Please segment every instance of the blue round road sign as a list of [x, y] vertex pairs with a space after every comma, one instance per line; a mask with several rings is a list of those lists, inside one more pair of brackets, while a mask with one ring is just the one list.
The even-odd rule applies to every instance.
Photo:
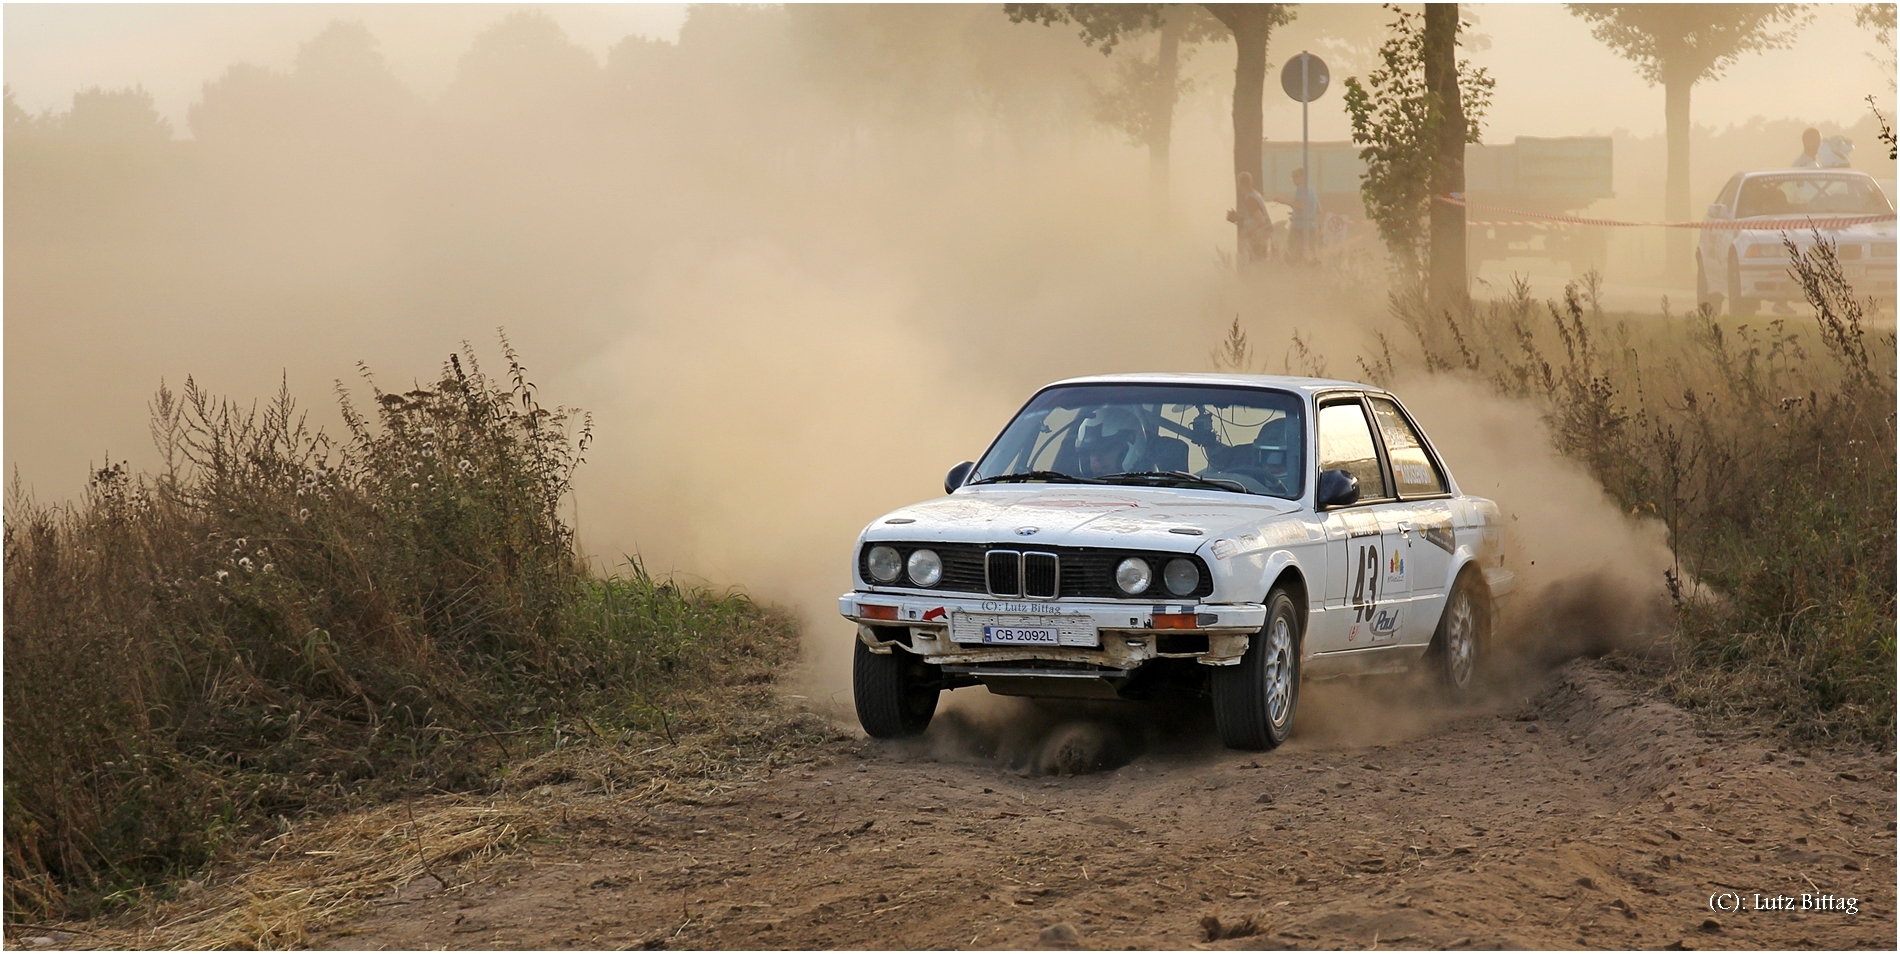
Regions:
[[1330, 78], [1326, 64], [1318, 57], [1303, 51], [1287, 61], [1282, 71], [1282, 86], [1289, 97], [1298, 102], [1311, 102], [1321, 97], [1328, 88]]

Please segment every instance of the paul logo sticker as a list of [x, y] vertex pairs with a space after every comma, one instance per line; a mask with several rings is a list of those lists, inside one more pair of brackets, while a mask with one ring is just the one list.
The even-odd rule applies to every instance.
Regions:
[[1398, 608], [1392, 607], [1385, 607], [1377, 610], [1372, 619], [1370, 642], [1388, 641], [1395, 638], [1399, 627], [1400, 615]]
[[1406, 566], [1403, 553], [1395, 548], [1389, 555], [1386, 568], [1385, 583], [1390, 584], [1404, 583]]

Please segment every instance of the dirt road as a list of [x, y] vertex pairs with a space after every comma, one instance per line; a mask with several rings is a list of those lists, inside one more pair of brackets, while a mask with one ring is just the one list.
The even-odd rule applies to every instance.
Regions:
[[[1035, 948], [1883, 948], [1895, 946], [1895, 765], [1890, 755], [1778, 752], [1761, 737], [1702, 735], [1682, 712], [1622, 689], [1615, 673], [1581, 660], [1559, 670], [1527, 697], [1425, 718], [1402, 685], [1309, 685], [1296, 738], [1270, 754], [1219, 750], [1208, 728], [1176, 713], [1165, 734], [1023, 707], [940, 718], [929, 739], [912, 745], [836, 742], [790, 770], [763, 776], [703, 804], [633, 802], [573, 786], [542, 788], [552, 835], [459, 888], [422, 879], [311, 940], [330, 947]], [[1759, 897], [1789, 897], [1795, 910], [1753, 910]], [[1744, 910], [1711, 910], [1711, 895], [1738, 895]], [[1105, 766], [1106, 770], [1050, 777], [1043, 770]]]

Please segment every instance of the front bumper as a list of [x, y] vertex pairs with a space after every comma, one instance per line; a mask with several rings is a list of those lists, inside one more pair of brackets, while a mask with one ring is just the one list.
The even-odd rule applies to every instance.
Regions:
[[[840, 597], [840, 614], [859, 625], [859, 639], [873, 652], [908, 651], [938, 665], [971, 666], [988, 663], [1047, 660], [1127, 671], [1155, 658], [1191, 658], [1205, 665], [1236, 665], [1249, 647], [1249, 637], [1264, 626], [1267, 611], [1262, 604], [1139, 603], [1003, 600], [980, 597], [949, 597], [852, 591]], [[988, 645], [970, 640], [985, 622], [1022, 625], [1024, 619], [1061, 620], [1063, 645]], [[1094, 633], [1093, 645], [1085, 644], [1083, 633]], [[1156, 626], [1156, 616], [1164, 617], [1164, 626]]]
[[[1744, 263], [1737, 270], [1737, 282], [1743, 295], [1748, 298], [1771, 302], [1777, 301], [1798, 302], [1805, 300], [1805, 293], [1800, 284], [1793, 279], [1786, 264], [1754, 265]], [[1859, 295], [1892, 298], [1896, 292], [1895, 265], [1894, 261], [1864, 260], [1841, 263], [1843, 276]]]

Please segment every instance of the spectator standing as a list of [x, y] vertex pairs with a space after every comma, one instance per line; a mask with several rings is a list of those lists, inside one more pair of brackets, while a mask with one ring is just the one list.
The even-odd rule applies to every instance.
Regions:
[[1318, 246], [1319, 202], [1316, 191], [1307, 184], [1305, 168], [1297, 168], [1292, 172], [1293, 190], [1288, 203], [1292, 210], [1289, 231], [1288, 262], [1296, 264], [1311, 263], [1316, 257]]
[[1239, 236], [1238, 263], [1244, 268], [1258, 262], [1266, 261], [1270, 255], [1273, 224], [1263, 195], [1255, 188], [1251, 174], [1243, 171], [1236, 175], [1237, 195], [1236, 209], [1227, 212], [1227, 221], [1237, 223]]

